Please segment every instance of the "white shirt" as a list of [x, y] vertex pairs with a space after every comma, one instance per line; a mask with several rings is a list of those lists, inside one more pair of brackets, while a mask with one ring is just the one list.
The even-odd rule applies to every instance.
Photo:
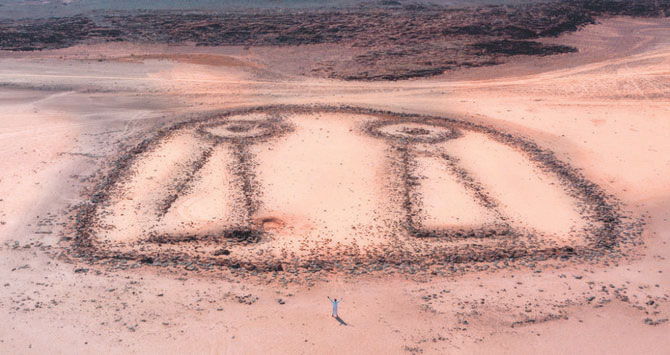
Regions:
[[332, 315], [337, 316], [338, 314], [338, 304], [343, 300], [336, 301], [330, 300], [333, 306], [332, 313]]

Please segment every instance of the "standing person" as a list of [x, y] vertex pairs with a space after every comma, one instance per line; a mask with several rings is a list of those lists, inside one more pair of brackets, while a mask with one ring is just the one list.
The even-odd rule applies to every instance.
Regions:
[[338, 317], [338, 305], [342, 300], [343, 299], [338, 300], [336, 297], [333, 301], [329, 296], [327, 296], [330, 301], [331, 302], [333, 307], [332, 310], [332, 317]]

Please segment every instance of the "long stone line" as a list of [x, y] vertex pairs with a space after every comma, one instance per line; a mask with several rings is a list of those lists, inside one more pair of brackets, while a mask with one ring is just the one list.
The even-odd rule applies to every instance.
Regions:
[[237, 160], [232, 172], [241, 184], [241, 189], [243, 216], [243, 220], [240, 227], [252, 228], [252, 216], [258, 209], [258, 200], [255, 195], [259, 193], [255, 173], [253, 170], [253, 155], [249, 150], [249, 144], [241, 141], [235, 141], [231, 144], [233, 148], [233, 154]]
[[498, 201], [485, 192], [484, 186], [478, 181], [464, 168], [459, 163], [460, 159], [452, 156], [447, 153], [443, 152], [439, 155], [445, 162], [450, 172], [467, 190], [471, 191], [474, 196], [476, 201], [482, 206], [493, 211], [499, 219], [503, 221], [506, 227], [509, 227], [505, 221], [507, 218], [500, 211]]
[[458, 163], [461, 160], [446, 153], [440, 153], [440, 157], [445, 161], [450, 172], [466, 189], [471, 191], [480, 205], [486, 208], [497, 210], [499, 203], [492, 197], [487, 194], [482, 184], [478, 181], [465, 169]]
[[416, 162], [411, 151], [412, 150], [411, 145], [407, 142], [401, 142], [403, 143], [393, 145], [393, 149], [400, 153], [400, 170], [401, 180], [403, 187], [403, 199], [402, 204], [405, 211], [406, 218], [405, 222], [408, 232], [413, 235], [420, 231], [420, 223], [416, 218], [415, 214], [418, 213], [416, 205], [421, 203], [416, 198], [417, 194], [415, 190], [414, 186], [418, 185], [418, 178], [413, 173]]
[[208, 162], [212, 155], [214, 149], [218, 143], [215, 143], [204, 151], [201, 156], [190, 164], [191, 169], [186, 172], [185, 176], [174, 185], [174, 192], [169, 194], [158, 206], [158, 218], [161, 219], [167, 214], [174, 203], [178, 198], [188, 192], [194, 179], [197, 174], [204, 166]]

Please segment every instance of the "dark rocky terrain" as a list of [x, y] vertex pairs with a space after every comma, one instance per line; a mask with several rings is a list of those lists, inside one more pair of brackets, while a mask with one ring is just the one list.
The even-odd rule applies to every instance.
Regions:
[[379, 6], [354, 9], [331, 9], [300, 11], [247, 11], [224, 13], [183, 12], [169, 11], [101, 12], [69, 17], [5, 20], [0, 21], [0, 49], [14, 51], [31, 51], [62, 48], [85, 42], [125, 41], [157, 43], [194, 43], [200, 46], [292, 46], [322, 44], [335, 44], [343, 46], [343, 55], [313, 64], [310, 74], [352, 80], [394, 80], [437, 75], [454, 68], [498, 64], [506, 56], [521, 55], [543, 56], [578, 51], [574, 47], [544, 44], [541, 39], [576, 30], [585, 25], [595, 23], [599, 17], [619, 15], [662, 17], [670, 16], [670, 0], [619, 1], [607, 0], [572, 0], [511, 6], [479, 6], [456, 9], [432, 5], [403, 4], [396, 2], [384, 2]]

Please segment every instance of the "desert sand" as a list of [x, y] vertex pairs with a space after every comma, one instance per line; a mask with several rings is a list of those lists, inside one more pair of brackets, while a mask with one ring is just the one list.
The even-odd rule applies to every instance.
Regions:
[[[668, 353], [670, 347], [670, 145], [670, 20], [613, 17], [546, 41], [575, 46], [579, 52], [542, 57], [515, 56], [501, 65], [460, 69], [429, 78], [396, 81], [358, 82], [298, 75], [275, 66], [290, 48], [106, 43], [30, 52], [0, 51], [0, 281], [0, 351], [6, 353]], [[327, 296], [341, 298], [339, 321], [331, 317]]]

